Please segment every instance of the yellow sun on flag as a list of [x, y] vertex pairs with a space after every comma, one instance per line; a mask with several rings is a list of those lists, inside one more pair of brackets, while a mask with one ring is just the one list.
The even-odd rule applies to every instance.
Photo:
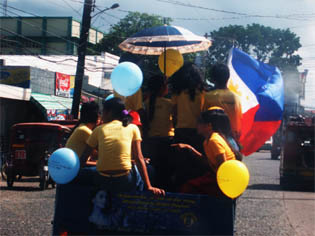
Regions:
[[234, 82], [231, 78], [228, 82], [228, 86], [229, 90], [230, 90], [239, 96], [242, 97], [242, 93], [240, 88], [238, 84]]

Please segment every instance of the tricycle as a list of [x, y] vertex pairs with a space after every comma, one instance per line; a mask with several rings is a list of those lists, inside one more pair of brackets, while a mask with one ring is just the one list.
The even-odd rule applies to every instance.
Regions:
[[49, 176], [48, 169], [48, 159], [51, 153], [57, 149], [64, 146], [74, 124], [74, 122], [65, 124], [61, 124], [48, 122], [38, 122], [36, 123], [19, 123], [12, 126], [10, 130], [10, 143], [6, 166], [7, 186], [12, 187], [17, 176], [26, 176], [28, 177], [39, 176], [40, 188], [42, 190], [46, 189], [50, 183], [54, 188], [54, 183]]

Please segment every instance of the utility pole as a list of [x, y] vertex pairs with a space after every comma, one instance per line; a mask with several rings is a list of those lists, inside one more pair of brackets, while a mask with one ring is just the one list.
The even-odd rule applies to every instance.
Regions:
[[78, 118], [79, 107], [80, 103], [81, 95], [82, 84], [84, 76], [85, 60], [86, 51], [87, 43], [91, 21], [91, 14], [92, 8], [94, 5], [94, 0], [85, 0], [84, 5], [82, 21], [82, 25], [81, 29], [79, 42], [78, 49], [78, 58], [76, 72], [75, 80], [74, 93], [71, 113], [74, 119]]
[[81, 96], [82, 84], [84, 76], [85, 60], [86, 51], [88, 35], [89, 35], [89, 31], [91, 23], [91, 18], [93, 17], [108, 10], [114, 9], [120, 6], [116, 3], [110, 7], [103, 10], [102, 10], [93, 16], [91, 17], [91, 13], [94, 9], [95, 0], [85, 0], [84, 5], [84, 7], [82, 19], [82, 25], [80, 34], [80, 38], [78, 48], [78, 58], [76, 71], [75, 82], [74, 93], [71, 113], [73, 117], [73, 119], [77, 119], [78, 117], [79, 108]]

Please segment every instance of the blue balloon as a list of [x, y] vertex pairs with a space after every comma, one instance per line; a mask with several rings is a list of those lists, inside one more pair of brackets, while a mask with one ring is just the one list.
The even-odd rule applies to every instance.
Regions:
[[54, 152], [52, 154], [48, 160], [48, 170], [50, 175], [54, 181], [58, 184], [64, 184], [68, 183], [74, 179], [77, 175], [79, 171], [80, 167], [80, 162], [78, 157], [76, 153], [72, 150], [68, 148], [62, 148], [58, 149]]
[[108, 95], [105, 99], [105, 101], [107, 101], [113, 98], [114, 98], [114, 94], [112, 94]]
[[113, 89], [119, 94], [123, 96], [129, 96], [134, 94], [138, 91], [142, 84], [143, 80], [143, 75], [141, 69], [135, 64], [131, 62], [123, 62], [116, 66], [111, 75], [111, 81]]

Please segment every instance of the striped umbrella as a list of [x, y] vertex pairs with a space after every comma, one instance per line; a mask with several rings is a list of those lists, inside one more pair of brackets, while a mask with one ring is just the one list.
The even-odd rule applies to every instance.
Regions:
[[128, 38], [119, 45], [120, 49], [134, 54], [151, 55], [159, 55], [167, 49], [173, 49], [178, 50], [181, 54], [207, 50], [211, 45], [211, 41], [204, 37], [198, 36], [194, 34], [190, 31], [181, 27], [164, 25], [145, 29], [135, 34]]

